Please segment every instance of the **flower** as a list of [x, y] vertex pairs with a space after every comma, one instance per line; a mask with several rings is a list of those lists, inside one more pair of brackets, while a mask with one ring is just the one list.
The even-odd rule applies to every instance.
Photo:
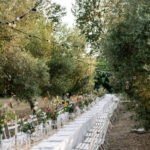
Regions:
[[5, 104], [3, 104], [3, 108], [6, 108], [8, 106]]
[[35, 111], [39, 109], [38, 108], [36, 105], [34, 108]]
[[10, 120], [10, 124], [13, 125], [13, 120]]
[[45, 104], [47, 102], [48, 98], [46, 96], [44, 99]]
[[58, 103], [59, 101], [58, 97], [57, 99], [56, 97], [54, 100], [55, 103]]
[[75, 99], [71, 101], [74, 103], [77, 103], [77, 99]]
[[50, 108], [46, 108], [46, 112], [50, 112], [52, 110]]
[[73, 110], [74, 111], [75, 111], [76, 107], [74, 105]]
[[34, 105], [37, 106], [38, 104], [37, 100]]
[[59, 102], [59, 107], [62, 107], [62, 103]]
[[68, 102], [65, 102], [64, 107], [67, 107], [68, 106]]

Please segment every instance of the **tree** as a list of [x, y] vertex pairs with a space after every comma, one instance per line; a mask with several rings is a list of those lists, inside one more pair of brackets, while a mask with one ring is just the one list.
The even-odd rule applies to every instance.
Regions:
[[[49, 79], [48, 68], [46, 64], [45, 60], [40, 60], [31, 56], [30, 53], [25, 51], [25, 46], [29, 41], [27, 35], [25, 35], [12, 28], [12, 26], [11, 26], [0, 24], [0, 65], [1, 63], [0, 72], [1, 76], [0, 77], [0, 92], [1, 96], [14, 96], [15, 94], [16, 99], [21, 101], [25, 101], [29, 103], [32, 109], [33, 109], [34, 105], [34, 97], [40, 95], [44, 87], [48, 85], [49, 83]], [[22, 1], [16, 0], [13, 6], [11, 2], [1, 1], [1, 8], [0, 15], [2, 15], [2, 12], [6, 11], [5, 15], [2, 16], [3, 22], [8, 21], [15, 20], [16, 17], [20, 16], [25, 12], [23, 11], [28, 11], [32, 8], [34, 7], [33, 1]], [[28, 17], [23, 19], [19, 22], [16, 21], [17, 25], [17, 29], [21, 28], [23, 29], [24, 27], [24, 31], [28, 30], [28, 32], [32, 29], [28, 27], [31, 27], [31, 23], [35, 22], [35, 19], [32, 15], [29, 22]], [[29, 26], [25, 23], [30, 22]], [[19, 7], [15, 7], [19, 4], [17, 3], [20, 3]], [[15, 14], [12, 17], [11, 14]], [[23, 8], [22, 10], [22, 6], [24, 6]]]
[[150, 3], [146, 1], [136, 2], [134, 7], [127, 13], [125, 19], [114, 26], [109, 30], [101, 42], [101, 46], [103, 50], [103, 53], [107, 59], [111, 68], [113, 75], [114, 79], [113, 81], [113, 85], [117, 91], [121, 92], [125, 92], [130, 98], [133, 105], [134, 110], [136, 114], [135, 116], [142, 126], [143, 126], [147, 129], [149, 129], [150, 120], [149, 115], [150, 115], [149, 98], [149, 73], [148, 66], [150, 66], [150, 44], [149, 46], [150, 32], [149, 9]]
[[4, 51], [0, 50], [0, 63], [1, 67], [0, 72], [0, 92], [2, 95], [9, 96], [14, 96], [17, 98], [16, 99], [25, 101], [29, 103], [33, 110], [34, 104], [33, 98], [39, 95], [41, 91], [40, 91], [42, 87], [48, 84], [49, 80], [48, 68], [47, 67], [44, 63], [34, 58], [28, 54], [19, 50], [20, 49], [5, 49]]
[[45, 2], [41, 4], [39, 8], [43, 13], [46, 18], [47, 22], [53, 22], [54, 26], [54, 28], [61, 23], [62, 23], [62, 16], [63, 18], [66, 14], [66, 12], [65, 8], [60, 5], [56, 3], [51, 1], [52, 0], [45, 0]]
[[91, 51], [95, 52], [99, 52], [101, 40], [105, 34], [109, 29], [110, 28], [118, 22], [119, 22], [124, 19], [124, 15], [126, 12], [130, 12], [129, 9], [130, 8], [134, 6], [134, 0], [131, 2], [128, 0], [89, 0], [91, 1], [85, 0], [76, 0], [76, 2], [73, 8], [73, 12], [76, 18], [76, 22], [77, 26], [85, 36], [87, 41], [90, 45], [91, 47]]
[[[88, 70], [89, 66], [88, 67], [89, 60], [86, 56], [85, 45], [86, 45], [84, 36], [80, 34], [78, 30], [76, 29], [72, 30], [68, 29], [64, 26], [60, 28], [59, 27], [59, 32], [57, 32], [55, 36], [56, 38], [60, 43], [54, 44], [52, 50], [51, 54], [51, 58], [48, 64], [49, 64], [50, 72], [50, 79], [51, 83], [50, 90], [50, 94], [57, 95], [63, 95], [69, 92], [73, 94], [75, 94], [81, 91], [85, 91], [85, 86], [86, 88], [90, 87], [89, 90], [93, 87], [93, 75], [93, 71]], [[86, 91], [88, 91], [87, 88]]]
[[76, 21], [80, 29], [85, 35], [88, 42], [92, 45], [94, 45], [95, 49], [99, 51], [100, 56], [103, 54], [107, 61], [111, 71], [112, 75], [112, 84], [116, 92], [122, 92], [127, 94], [131, 100], [136, 116], [135, 116], [139, 121], [146, 129], [150, 128], [150, 122], [149, 115], [150, 117], [149, 96], [149, 71], [148, 69], [150, 65], [150, 52], [149, 40], [150, 38], [149, 26], [150, 24], [149, 19], [150, 17], [149, 12], [150, 2], [146, 0], [118, 0], [98, 1], [94, 0], [90, 1], [84, 0], [77, 0], [74, 9], [74, 13], [77, 18]]
[[[9, 1], [1, 1], [1, 7], [0, 14], [3, 22], [10, 21], [5, 24], [1, 23], [0, 26], [0, 71], [0, 94], [3, 96], [14, 96], [15, 94], [17, 100], [23, 101], [23, 100], [29, 103], [33, 110], [34, 104], [34, 96], [41, 96], [45, 95], [49, 92], [50, 96], [54, 96], [58, 95], [62, 96], [68, 92], [75, 94], [82, 92], [90, 92], [94, 85], [94, 81], [93, 77], [95, 66], [94, 68], [95, 59], [90, 59], [87, 54], [86, 49], [86, 44], [85, 37], [81, 35], [78, 29], [68, 29], [64, 26], [60, 25], [55, 26], [55, 31], [53, 28], [53, 21], [58, 21], [63, 14], [63, 9], [55, 4], [56, 8], [50, 12], [54, 18], [54, 20], [47, 20], [50, 14], [44, 15], [40, 12], [43, 10], [44, 12], [43, 3], [41, 3], [35, 8], [34, 1], [30, 1], [26, 0], [24, 1], [16, 0], [14, 5]], [[9, 23], [12, 19], [16, 24], [16, 29], [12, 24], [14, 25], [14, 22]], [[22, 15], [28, 13], [22, 18], [16, 18]], [[9, 12], [2, 16], [2, 14], [4, 11]], [[34, 11], [31, 11], [31, 8], [34, 8]], [[52, 7], [53, 6], [48, 5], [48, 7]], [[17, 7], [20, 2], [19, 8]], [[49, 3], [45, 3], [46, 5]]]
[[99, 11], [100, 2], [95, 0], [90, 1], [86, 0], [76, 0], [76, 2], [73, 8], [73, 12], [76, 18], [77, 27], [80, 29], [82, 34], [84, 34], [87, 40], [87, 42], [89, 42], [93, 48], [97, 48], [95, 44], [99, 40], [101, 31], [101, 21], [100, 19], [101, 13], [100, 9]]
[[104, 57], [100, 56], [97, 58], [96, 70], [94, 71], [96, 71], [95, 76], [95, 88], [98, 89], [102, 87], [103, 88], [104, 88], [110, 92], [112, 92], [112, 89], [110, 84], [110, 80], [112, 76], [110, 71], [110, 67], [109, 67], [108, 63]]

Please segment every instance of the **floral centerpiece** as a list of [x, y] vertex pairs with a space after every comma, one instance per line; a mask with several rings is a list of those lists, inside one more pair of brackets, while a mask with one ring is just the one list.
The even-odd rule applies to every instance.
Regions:
[[84, 100], [82, 96], [78, 96], [76, 97], [77, 101], [77, 106], [82, 110], [84, 107]]
[[104, 96], [106, 92], [106, 89], [102, 88], [100, 88], [99, 90], [98, 88], [97, 96], [100, 97]]
[[53, 120], [57, 120], [58, 115], [58, 111], [57, 107], [53, 106], [55, 105], [50, 105], [52, 106], [46, 108], [46, 118], [49, 119]]
[[83, 98], [84, 105], [87, 106], [89, 105], [89, 100], [86, 96], [85, 98]]
[[63, 106], [64, 112], [68, 112], [69, 114], [69, 119], [73, 119], [74, 118], [74, 114], [72, 113], [76, 112], [76, 106], [77, 100], [76, 99], [72, 99], [70, 100], [66, 100], [64, 103], [64, 108]]
[[8, 123], [13, 124], [13, 123], [15, 119], [15, 114], [16, 116], [15, 111], [14, 113], [11, 109], [11, 107], [10, 108], [7, 106], [11, 106], [10, 105], [11, 104], [6, 105], [8, 104], [1, 105], [3, 104], [0, 104], [0, 135], [4, 134], [3, 133], [3, 129], [5, 124]]
[[57, 128], [57, 118], [59, 114], [59, 111], [62, 106], [62, 104], [58, 97], [56, 98], [54, 98], [51, 102], [47, 108], [46, 106], [46, 117], [47, 119], [51, 119], [52, 121], [52, 126], [53, 128]]
[[64, 112], [67, 112], [72, 113], [76, 111], [76, 103], [66, 101], [64, 104]]
[[0, 135], [4, 134], [3, 133], [4, 121], [6, 117], [3, 111], [2, 110], [2, 105], [0, 105], [1, 110], [0, 111]]
[[36, 131], [36, 127], [35, 126], [32, 122], [29, 122], [25, 124], [22, 124], [21, 129], [21, 131], [28, 134], [32, 134]]
[[85, 97], [85, 102], [88, 104], [84, 104], [87, 106], [93, 102], [94, 100], [95, 99], [88, 95], [86, 96]]
[[22, 119], [17, 123], [20, 124], [20, 130], [25, 133], [30, 135], [34, 133], [36, 130], [36, 125], [33, 121], [33, 117], [32, 119], [31, 115], [27, 116], [24, 116], [26, 117]]
[[[36, 101], [34, 105], [36, 106], [34, 108], [36, 116], [38, 120], [38, 123], [43, 123], [43, 125], [44, 127], [47, 121], [46, 117], [46, 113], [40, 108], [39, 108], [38, 104], [40, 104]], [[46, 104], [48, 99], [46, 97], [45, 99], [44, 97], [44, 101]]]

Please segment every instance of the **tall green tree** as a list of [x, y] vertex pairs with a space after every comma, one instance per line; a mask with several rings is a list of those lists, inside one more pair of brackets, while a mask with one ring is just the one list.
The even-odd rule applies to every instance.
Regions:
[[56, 3], [51, 1], [52, 0], [45, 0], [39, 7], [39, 8], [43, 13], [46, 18], [47, 22], [53, 22], [54, 30], [55, 28], [55, 27], [62, 23], [62, 16], [63, 18], [66, 14], [66, 9], [59, 4]]
[[[32, 56], [31, 55], [30, 53], [25, 51], [25, 46], [29, 41], [28, 36], [23, 34], [20, 32], [16, 32], [16, 29], [13, 29], [10, 23], [10, 26], [6, 25], [0, 24], [0, 67], [0, 75], [1, 73], [0, 80], [0, 95], [3, 96], [15, 96], [17, 100], [24, 101], [28, 102], [33, 110], [34, 104], [34, 97], [40, 95], [42, 91], [43, 87], [47, 86], [48, 83], [49, 85], [49, 79], [48, 68], [45, 61], [43, 59], [43, 61]], [[31, 31], [31, 24], [35, 23], [36, 19], [34, 18], [37, 14], [36, 13], [34, 17], [34, 12], [30, 12], [30, 14], [26, 16], [26, 17], [19, 21], [16, 20], [16, 17], [20, 16], [28, 11], [36, 5], [31, 1], [20, 1], [18, 0], [13, 3], [9, 1], [1, 1], [1, 7], [0, 14], [2, 21], [11, 21], [15, 20], [16, 26], [17, 29], [21, 28], [21, 30], [27, 31], [27, 33]], [[3, 15], [2, 12], [6, 12], [5, 11], [7, 12]], [[15, 7], [18, 6], [20, 7]]]
[[[150, 98], [149, 92], [149, 78], [150, 48], [149, 44], [150, 34], [150, 21], [149, 23], [150, 17], [149, 13], [150, 2], [146, 0], [116, 0], [98, 1], [94, 0], [90, 1], [84, 0], [76, 0], [74, 11], [76, 17], [77, 17], [76, 21], [81, 31], [85, 34], [87, 41], [94, 45], [99, 52], [104, 55], [110, 67], [112, 75], [112, 84], [116, 91], [126, 93], [130, 98], [133, 105], [134, 110], [136, 119], [147, 129], [150, 128], [150, 120], [149, 116], [150, 112], [149, 102]], [[98, 20], [97, 24], [94, 19]], [[92, 31], [95, 30], [96, 32]]]
[[64, 26], [63, 26], [59, 28], [59, 32], [57, 32], [55, 36], [56, 38], [60, 43], [54, 44], [52, 49], [51, 58], [49, 62], [50, 74], [51, 87], [50, 88], [50, 93], [56, 95], [63, 95], [69, 92], [73, 94], [75, 94], [81, 91], [83, 92], [86, 88], [86, 91], [90, 90], [93, 86], [93, 71], [88, 70], [89, 66], [88, 67], [89, 59], [86, 55], [86, 43], [85, 39], [83, 35], [80, 35], [80, 32], [76, 29], [70, 30], [72, 29], [68, 29]]
[[150, 47], [149, 43], [150, 35], [150, 20], [149, 9], [150, 3], [146, 1], [141, 1], [139, 2], [134, 2], [135, 6], [130, 8], [129, 14], [126, 12], [125, 19], [114, 26], [107, 33], [101, 42], [101, 45], [103, 52], [107, 59], [111, 68], [114, 77], [113, 84], [116, 90], [120, 92], [124, 92], [130, 97], [134, 112], [135, 112], [135, 118], [139, 121], [140, 125], [145, 127], [145, 129], [150, 129], [150, 108], [149, 101], [150, 103], [149, 86], [149, 81], [150, 73], [148, 69], [150, 65]]

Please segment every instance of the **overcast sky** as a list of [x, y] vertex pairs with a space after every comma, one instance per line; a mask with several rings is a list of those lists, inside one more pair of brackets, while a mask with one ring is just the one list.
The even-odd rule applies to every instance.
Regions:
[[72, 5], [75, 1], [76, 0], [51, 0], [57, 3], [62, 5], [62, 6], [66, 8], [67, 13], [67, 17], [66, 15], [62, 20], [64, 21], [62, 22], [68, 24], [69, 28], [70, 27], [74, 26], [72, 25], [75, 24], [75, 19], [71, 11]]

